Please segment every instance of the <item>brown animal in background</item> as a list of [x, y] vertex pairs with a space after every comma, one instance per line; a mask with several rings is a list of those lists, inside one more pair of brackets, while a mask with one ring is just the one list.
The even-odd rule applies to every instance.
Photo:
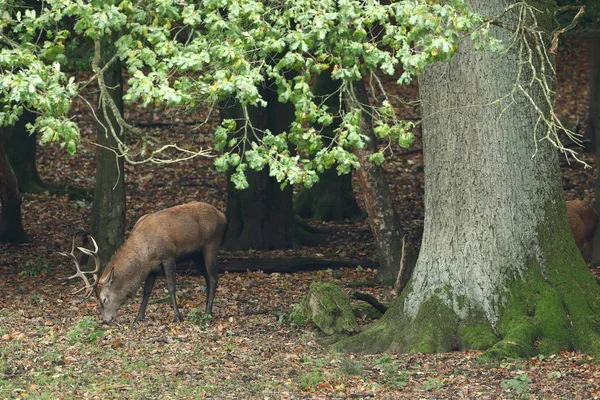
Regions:
[[586, 263], [591, 261], [593, 246], [593, 239], [598, 221], [598, 215], [590, 203], [583, 200], [572, 200], [566, 202], [568, 220], [573, 236], [580, 251]]
[[97, 270], [89, 272], [94, 276], [94, 282], [90, 284], [80, 267], [72, 250], [70, 255], [75, 259], [77, 273], [71, 277], [82, 277], [86, 286], [78, 291], [86, 290], [86, 297], [95, 291], [102, 318], [107, 324], [115, 318], [119, 309], [129, 297], [135, 294], [139, 287], [144, 283], [142, 303], [136, 320], [140, 322], [144, 318], [147, 303], [154, 284], [157, 273], [164, 269], [167, 280], [167, 284], [174, 310], [174, 322], [182, 320], [176, 302], [175, 274], [176, 260], [191, 259], [205, 276], [207, 298], [206, 313], [210, 314], [218, 280], [217, 262], [217, 252], [222, 240], [226, 225], [226, 219], [224, 214], [211, 205], [200, 202], [192, 202], [142, 216], [137, 222], [127, 240], [115, 253], [104, 271], [102, 276], [98, 281], [96, 273], [100, 267], [97, 244], [94, 240], [95, 251], [79, 247], [78, 249], [94, 258]]

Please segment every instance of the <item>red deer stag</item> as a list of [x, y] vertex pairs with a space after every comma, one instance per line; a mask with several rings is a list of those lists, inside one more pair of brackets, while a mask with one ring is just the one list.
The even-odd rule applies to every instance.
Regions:
[[112, 322], [120, 308], [129, 297], [133, 296], [143, 283], [143, 298], [136, 320], [140, 321], [144, 319], [147, 303], [157, 275], [162, 269], [166, 275], [168, 288], [174, 309], [174, 321], [178, 323], [182, 319], [176, 301], [175, 269], [177, 260], [192, 259], [205, 277], [207, 297], [206, 313], [211, 315], [213, 301], [218, 280], [217, 262], [217, 252], [226, 227], [226, 220], [224, 214], [211, 205], [200, 202], [192, 202], [142, 216], [137, 222], [127, 240], [115, 253], [99, 279], [96, 274], [100, 268], [97, 243], [92, 239], [95, 249], [91, 250], [80, 247], [78, 249], [94, 258], [96, 266], [94, 271], [89, 271], [95, 281], [90, 283], [82, 270], [73, 252], [74, 244], [70, 254], [63, 254], [74, 258], [77, 273], [69, 278], [82, 277], [86, 286], [74, 292], [86, 291], [86, 297], [90, 296], [93, 291], [96, 295], [102, 318], [107, 323]]

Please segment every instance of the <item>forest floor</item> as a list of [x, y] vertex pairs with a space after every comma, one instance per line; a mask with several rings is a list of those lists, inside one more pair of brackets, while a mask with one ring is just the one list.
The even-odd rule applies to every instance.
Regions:
[[[368, 268], [349, 268], [285, 274], [260, 272], [222, 273], [211, 320], [203, 318], [204, 282], [199, 276], [180, 276], [178, 280], [178, 301], [186, 321], [172, 324], [172, 308], [165, 300], [164, 279], [157, 283], [144, 322], [131, 324], [141, 301], [138, 296], [128, 303], [111, 326], [100, 325], [95, 302], [71, 294], [76, 284], [61, 279], [72, 274], [72, 262], [57, 252], [69, 252], [73, 235], [89, 230], [91, 202], [47, 194], [23, 195], [23, 222], [32, 242], [22, 245], [0, 245], [0, 398], [67, 399], [178, 399], [205, 398], [234, 399], [409, 398], [530, 398], [585, 399], [600, 398], [600, 367], [584, 354], [564, 352], [556, 356], [488, 363], [477, 361], [478, 352], [468, 351], [443, 354], [337, 355], [318, 345], [313, 327], [297, 328], [281, 317], [304, 296], [312, 282], [334, 282], [348, 292], [356, 290], [371, 293], [383, 302], [390, 301], [390, 288], [352, 285], [370, 280], [376, 272]], [[226, 199], [226, 177], [215, 171], [210, 158], [198, 158], [184, 163], [126, 166], [128, 229], [143, 214], [193, 200], [208, 201], [224, 211]], [[375, 260], [372, 238], [365, 219], [335, 223], [310, 222], [324, 231], [324, 245], [277, 251], [220, 252], [220, 260], [252, 258], [260, 270], [260, 259], [303, 256], [350, 260], [370, 266]], [[423, 225], [423, 165], [419, 139], [410, 151], [397, 150], [386, 164], [391, 189], [406, 233], [412, 244], [418, 245]], [[81, 103], [72, 115], [82, 128], [83, 142], [74, 158], [55, 145], [40, 147], [39, 168], [44, 181], [92, 189], [94, 177], [94, 122], [88, 107]], [[585, 128], [588, 100], [589, 40], [579, 38], [562, 47], [558, 59], [558, 93], [556, 110], [565, 123]], [[200, 119], [164, 114], [162, 109], [131, 109], [126, 117], [133, 123], [142, 124], [159, 137], [191, 146], [210, 146], [211, 122], [197, 131], [191, 127]], [[593, 200], [593, 170], [562, 161], [565, 197]], [[418, 107], [406, 103], [397, 111], [405, 117], [418, 119]], [[403, 98], [417, 99], [416, 85], [401, 89]], [[594, 154], [582, 153], [582, 158], [594, 167]], [[356, 188], [356, 196], [361, 204], [361, 192]]]

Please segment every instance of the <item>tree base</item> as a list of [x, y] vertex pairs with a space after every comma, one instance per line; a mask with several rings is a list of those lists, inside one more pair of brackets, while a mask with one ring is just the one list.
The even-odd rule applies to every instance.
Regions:
[[587, 269], [582, 268], [582, 260], [576, 259], [562, 267], [562, 273], [542, 275], [537, 268], [529, 268], [530, 275], [512, 284], [507, 293], [506, 304], [497, 323], [493, 325], [482, 312], [473, 312], [466, 318], [461, 318], [439, 298], [433, 298], [423, 303], [415, 318], [411, 320], [404, 310], [404, 304], [410, 288], [394, 303], [382, 318], [364, 329], [360, 334], [337, 342], [332, 347], [333, 351], [366, 353], [370, 354], [391, 351], [402, 353], [434, 353], [468, 349], [485, 351], [480, 359], [497, 360], [508, 358], [533, 357], [537, 354], [550, 355], [565, 350], [572, 351], [577, 350], [595, 356], [600, 356], [600, 336], [597, 331], [600, 320], [600, 289]]

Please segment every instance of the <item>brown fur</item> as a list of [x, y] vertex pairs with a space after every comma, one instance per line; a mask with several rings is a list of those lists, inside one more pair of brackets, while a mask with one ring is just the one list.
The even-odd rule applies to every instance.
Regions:
[[221, 242], [226, 226], [225, 216], [213, 206], [202, 202], [192, 202], [145, 215], [138, 220], [129, 237], [113, 256], [99, 281], [96, 292], [103, 318], [107, 322], [112, 321], [118, 309], [144, 282], [144, 296], [138, 317], [138, 321], [144, 318], [146, 304], [154, 282], [155, 276], [162, 268], [167, 276], [167, 282], [174, 306], [175, 320], [181, 320], [175, 299], [175, 281], [174, 274], [176, 261], [187, 258], [192, 259], [202, 271], [205, 277], [207, 286], [207, 313], [212, 312], [212, 303], [218, 279], [216, 263], [218, 248]]
[[593, 239], [598, 221], [598, 215], [590, 203], [583, 200], [574, 200], [570, 201], [567, 201], [567, 214], [570, 227], [571, 230], [576, 243], [586, 263], [591, 261], [593, 246]]

